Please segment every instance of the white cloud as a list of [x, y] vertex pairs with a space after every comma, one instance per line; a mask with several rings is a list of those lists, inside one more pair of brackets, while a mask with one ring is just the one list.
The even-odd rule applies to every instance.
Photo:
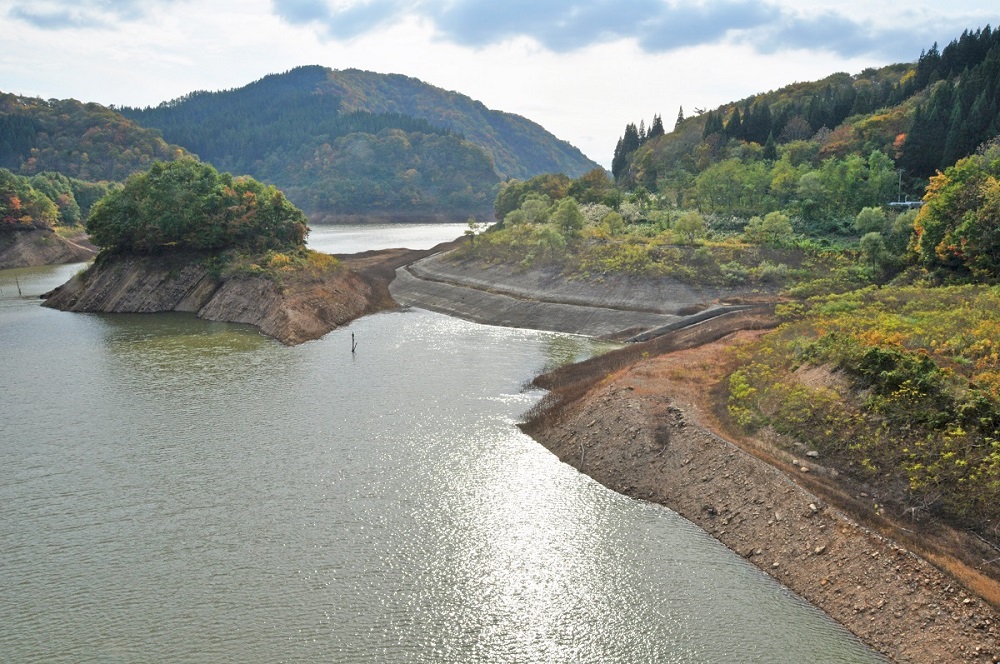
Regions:
[[[308, 64], [406, 74], [483, 101], [487, 106], [528, 116], [606, 165], [625, 123], [661, 114], [669, 128], [681, 104], [689, 115], [695, 107], [707, 108], [796, 81], [817, 79], [837, 71], [853, 72], [897, 60], [912, 60], [935, 40], [944, 45], [966, 28], [981, 27], [995, 10], [981, 2], [955, 1], [944, 15], [936, 4], [911, 4], [902, 12], [880, 5], [849, 0], [837, 4], [841, 15], [855, 17], [844, 25], [823, 14], [828, 3], [809, 0], [770, 6], [790, 21], [769, 23], [752, 30], [729, 30], [706, 43], [660, 49], [650, 47], [649, 27], [630, 31], [611, 21], [604, 30], [594, 18], [613, 5], [607, 0], [588, 3], [592, 14], [574, 14], [557, 26], [545, 12], [523, 31], [513, 21], [494, 26], [475, 41], [460, 28], [471, 19], [427, 11], [422, 0], [375, 0], [368, 4], [383, 13], [353, 17], [353, 22], [332, 30], [330, 18], [354, 2], [320, 3], [315, 0], [154, 0], [145, 2], [0, 0], [0, 14], [15, 22], [18, 46], [0, 51], [0, 90], [44, 97], [67, 97], [118, 105], [152, 105], [196, 90], [236, 88], [265, 75]], [[59, 27], [19, 17], [16, 11], [31, 7], [47, 12], [74, 7], [95, 20]], [[873, 35], [881, 35], [899, 55], [837, 55], [866, 49]], [[559, 48], [559, 40], [571, 34], [587, 36], [574, 48]], [[447, 6], [485, 11], [481, 2], [455, 2]], [[974, 23], [953, 26], [954, 17], [983, 16]], [[662, 5], [658, 0], [643, 0], [631, 6]], [[584, 6], [567, 0], [553, 6]], [[505, 10], [515, 10], [519, 4], [503, 3]], [[530, 22], [525, 8], [520, 17]]]

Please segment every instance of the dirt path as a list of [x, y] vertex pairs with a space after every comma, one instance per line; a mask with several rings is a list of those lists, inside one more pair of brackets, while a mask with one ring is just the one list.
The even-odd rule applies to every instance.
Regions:
[[741, 332], [718, 341], [665, 354], [623, 363], [617, 370], [592, 372], [588, 381], [582, 368], [564, 370], [562, 376], [548, 377], [549, 383], [564, 399], [559, 406], [543, 412], [525, 426], [526, 431], [567, 462], [616, 491], [671, 507], [837, 620], [877, 650], [897, 662], [1000, 662], [1000, 618], [989, 604], [965, 590], [950, 577], [905, 548], [862, 526], [803, 486], [812, 464], [799, 459], [789, 475], [712, 431], [718, 427], [712, 412], [712, 388], [721, 377], [726, 349], [757, 333]]

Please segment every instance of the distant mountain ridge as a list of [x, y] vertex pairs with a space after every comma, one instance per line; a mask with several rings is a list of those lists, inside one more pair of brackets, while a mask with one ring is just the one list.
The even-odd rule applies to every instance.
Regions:
[[447, 91], [407, 76], [309, 66], [267, 76], [240, 88], [218, 92], [195, 92], [151, 108], [120, 108], [121, 113], [144, 127], [159, 130], [166, 140], [183, 146], [220, 169], [253, 175], [284, 189], [295, 203], [306, 210], [350, 214], [402, 211], [488, 211], [500, 182], [507, 177], [527, 178], [545, 172], [562, 172], [574, 178], [599, 166], [575, 148], [524, 117], [492, 110], [465, 95]]
[[[397, 113], [423, 119], [434, 125], [462, 134], [467, 140], [482, 146], [493, 156], [497, 170], [501, 175], [522, 179], [545, 173], [562, 173], [573, 178], [600, 166], [571, 144], [557, 138], [538, 124], [518, 115], [490, 109], [465, 95], [437, 88], [414, 78], [396, 74], [385, 75], [354, 69], [337, 71], [329, 70], [328, 86], [341, 95], [342, 112], [363, 111], [374, 113]], [[448, 113], [441, 106], [449, 106], [456, 112]]]

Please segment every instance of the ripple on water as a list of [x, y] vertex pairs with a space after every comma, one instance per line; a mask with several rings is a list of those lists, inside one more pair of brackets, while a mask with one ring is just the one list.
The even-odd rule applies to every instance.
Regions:
[[[0, 659], [7, 661], [82, 661], [247, 662], [259, 661], [718, 662], [879, 661], [845, 632], [674, 513], [612, 493], [559, 461], [512, 425], [540, 395], [520, 389], [534, 373], [592, 351], [586, 339], [487, 327], [417, 311], [376, 315], [305, 345], [290, 349], [239, 326], [208, 324], [186, 316], [76, 316], [3, 302], [0, 317], [13, 308], [17, 322], [0, 321], [0, 341], [12, 387], [0, 395], [4, 435], [0, 445], [0, 588]], [[349, 353], [352, 331], [360, 342], [357, 354]]]

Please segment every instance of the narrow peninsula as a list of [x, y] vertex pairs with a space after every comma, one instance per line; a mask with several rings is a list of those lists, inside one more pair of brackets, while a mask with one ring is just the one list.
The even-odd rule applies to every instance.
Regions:
[[360, 316], [395, 307], [387, 288], [396, 268], [430, 252], [390, 250], [340, 258], [305, 249], [306, 217], [278, 191], [249, 178], [237, 178], [189, 158], [175, 162], [155, 164], [149, 171], [130, 177], [124, 187], [99, 200], [86, 224], [92, 242], [102, 250], [91, 267], [45, 296], [45, 305], [66, 311], [116, 313], [192, 312], [207, 320], [250, 324], [287, 345], [313, 340]]

